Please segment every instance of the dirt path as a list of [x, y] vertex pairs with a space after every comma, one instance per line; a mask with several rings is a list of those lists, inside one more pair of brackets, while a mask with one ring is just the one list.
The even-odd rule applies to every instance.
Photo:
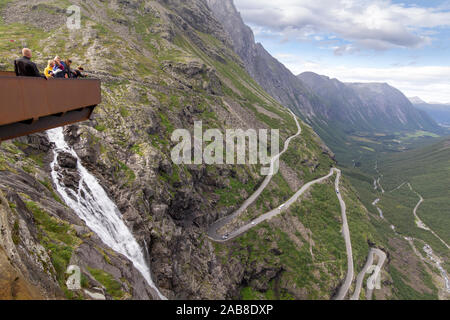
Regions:
[[413, 211], [414, 216], [417, 227], [419, 228], [430, 232], [438, 239], [448, 248], [446, 249], [450, 249], [450, 246], [439, 236], [421, 220], [417, 213], [417, 212], [419, 208], [423, 203], [424, 202], [424, 198], [417, 192], [413, 189], [410, 183], [408, 183], [408, 185], [411, 191], [415, 193], [419, 198], [420, 199]]

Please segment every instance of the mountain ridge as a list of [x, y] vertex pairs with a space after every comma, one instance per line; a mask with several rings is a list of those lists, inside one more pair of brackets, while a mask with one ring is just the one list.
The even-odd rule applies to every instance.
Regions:
[[[402, 92], [386, 83], [346, 83], [310, 72], [306, 72], [298, 76], [310, 89], [322, 98], [324, 102], [328, 104], [330, 109], [337, 108], [338, 112], [333, 114], [334, 118], [329, 118], [330, 121], [339, 121], [343, 124], [349, 118], [356, 130], [366, 130], [368, 129], [389, 131], [405, 129], [413, 129], [435, 131], [439, 131], [434, 121], [421, 111], [416, 110]], [[344, 113], [343, 117], [339, 116]]]
[[340, 163], [351, 166], [352, 161], [361, 157], [360, 152], [368, 153], [379, 150], [373, 144], [363, 145], [347, 137], [354, 136], [358, 139], [379, 139], [379, 135], [394, 137], [384, 144], [397, 148], [396, 141], [402, 140], [406, 137], [420, 135], [425, 131], [427, 135], [442, 134], [442, 128], [435, 123], [427, 114], [413, 108], [410, 102], [397, 90], [387, 86], [383, 91], [378, 87], [379, 97], [372, 93], [379, 85], [374, 83], [371, 90], [365, 90], [361, 87], [368, 85], [345, 85], [336, 79], [322, 78], [322, 81], [330, 81], [328, 97], [325, 91], [316, 92], [309, 82], [311, 77], [302, 78], [294, 75], [281, 63], [267, 52], [261, 44], [257, 44], [252, 30], [244, 22], [232, 0], [207, 0], [208, 4], [218, 21], [222, 23], [231, 40], [236, 52], [244, 62], [246, 69], [261, 86], [281, 103], [288, 107], [312, 127], [337, 156]]
[[440, 103], [427, 103], [421, 99], [419, 100], [413, 100], [414, 107], [420, 110], [425, 112], [438, 123], [443, 126], [446, 127], [450, 126], [450, 104]]

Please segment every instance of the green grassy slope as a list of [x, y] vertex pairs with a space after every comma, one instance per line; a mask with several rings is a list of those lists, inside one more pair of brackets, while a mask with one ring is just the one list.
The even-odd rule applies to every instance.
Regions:
[[[216, 251], [223, 261], [227, 261], [232, 265], [235, 259], [247, 262], [245, 272], [247, 281], [243, 285], [240, 298], [247, 299], [300, 299], [331, 299], [335, 291], [339, 286], [347, 271], [345, 244], [341, 232], [340, 206], [334, 191], [334, 178], [323, 184], [314, 186], [311, 191], [287, 212], [276, 218], [264, 223], [228, 244], [216, 244]], [[348, 208], [349, 225], [352, 232], [352, 243], [354, 255], [355, 267], [358, 271], [365, 262], [369, 248], [369, 243], [378, 243], [382, 248], [382, 240], [370, 222], [370, 218], [359, 202], [349, 183], [344, 179], [342, 188]], [[258, 273], [262, 265], [274, 274], [268, 286], [261, 286], [260, 282], [262, 277], [268, 277], [264, 272]]]
[[[387, 189], [390, 189], [404, 181], [410, 182], [414, 190], [420, 194], [426, 200], [417, 212], [420, 218], [442, 238], [448, 243], [450, 242], [450, 165], [450, 140], [446, 140], [436, 144], [412, 151], [386, 157], [380, 161], [380, 171], [385, 175], [383, 182]], [[417, 203], [418, 199], [418, 195], [413, 195], [414, 202]]]
[[[442, 280], [431, 262], [417, 264], [414, 268], [410, 262], [410, 270], [415, 268], [422, 275], [405, 274], [401, 276], [404, 271], [397, 260], [401, 251], [410, 252], [402, 258], [406, 260], [416, 255], [411, 246], [406, 244], [401, 245], [404, 237], [416, 239], [413, 242], [417, 250], [426, 258], [423, 248], [425, 243], [429, 244], [437, 255], [441, 258], [445, 269], [449, 269], [450, 253], [447, 247], [436, 237], [430, 232], [419, 228], [416, 223], [413, 211], [419, 201], [419, 193], [425, 200], [419, 208], [417, 214], [424, 223], [433, 230], [445, 241], [449, 242], [450, 202], [450, 192], [448, 186], [450, 182], [450, 142], [445, 139], [438, 143], [406, 152], [391, 154], [385, 154], [378, 156], [378, 173], [375, 169], [376, 158], [362, 158], [361, 166], [345, 168], [344, 173], [351, 181], [357, 190], [360, 200], [370, 211], [375, 218], [379, 216], [377, 209], [372, 204], [375, 199], [382, 199], [377, 205], [382, 209], [385, 219], [377, 218], [376, 227], [391, 245], [391, 252], [394, 262], [392, 274], [396, 291], [395, 297], [402, 299], [423, 297], [428, 299], [436, 296], [436, 289], [431, 288], [434, 293], [430, 297], [430, 292], [419, 290], [411, 279], [420, 276], [426, 284], [433, 283], [429, 278], [432, 269], [433, 278]], [[379, 188], [374, 190], [374, 178], [378, 178], [382, 174], [380, 182], [386, 192], [383, 194]], [[393, 224], [396, 228], [396, 233], [388, 229]], [[434, 286], [443, 286], [442, 282], [438, 284], [434, 281]], [[413, 190], [408, 186], [409, 182]]]

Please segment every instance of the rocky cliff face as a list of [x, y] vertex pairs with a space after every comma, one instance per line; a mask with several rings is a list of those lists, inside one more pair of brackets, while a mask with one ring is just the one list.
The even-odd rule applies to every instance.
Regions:
[[305, 119], [312, 117], [320, 110], [320, 106], [307, 89], [286, 67], [268, 53], [260, 43], [256, 43], [253, 32], [243, 21], [232, 0], [206, 0], [209, 6], [218, 20], [223, 24], [224, 28], [230, 37], [235, 51], [243, 61], [248, 72], [264, 89], [281, 103], [289, 108]]
[[[54, 190], [50, 181], [48, 164], [53, 155], [50, 151], [51, 146], [44, 134], [18, 140], [13, 144], [2, 144], [2, 165], [0, 172], [0, 213], [1, 233], [0, 244], [1, 250], [2, 290], [0, 299], [36, 299], [91, 298], [91, 294], [105, 298], [119, 298], [150, 299], [153, 293], [143, 278], [127, 258], [112, 251], [81, 221], [73, 211], [64, 204]], [[68, 265], [78, 265], [83, 273], [83, 289], [76, 292], [69, 292], [64, 284], [69, 275], [65, 275]], [[71, 173], [77, 164], [69, 157], [62, 157], [59, 161], [61, 170], [68, 171], [64, 176], [66, 185], [75, 189], [77, 177]], [[97, 275], [105, 271], [116, 279], [123, 279], [124, 285], [119, 289], [109, 291], [109, 284], [114, 283], [112, 278], [106, 283]], [[6, 158], [3, 147], [8, 150]]]

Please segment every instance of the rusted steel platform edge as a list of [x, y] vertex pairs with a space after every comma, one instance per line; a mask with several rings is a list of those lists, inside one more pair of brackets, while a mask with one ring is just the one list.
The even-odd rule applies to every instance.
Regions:
[[0, 126], [0, 143], [12, 139], [31, 134], [45, 131], [51, 129], [72, 124], [83, 121], [89, 120], [96, 105], [73, 111], [69, 111], [63, 114], [52, 115], [40, 118], [36, 121], [31, 123], [16, 123]]

